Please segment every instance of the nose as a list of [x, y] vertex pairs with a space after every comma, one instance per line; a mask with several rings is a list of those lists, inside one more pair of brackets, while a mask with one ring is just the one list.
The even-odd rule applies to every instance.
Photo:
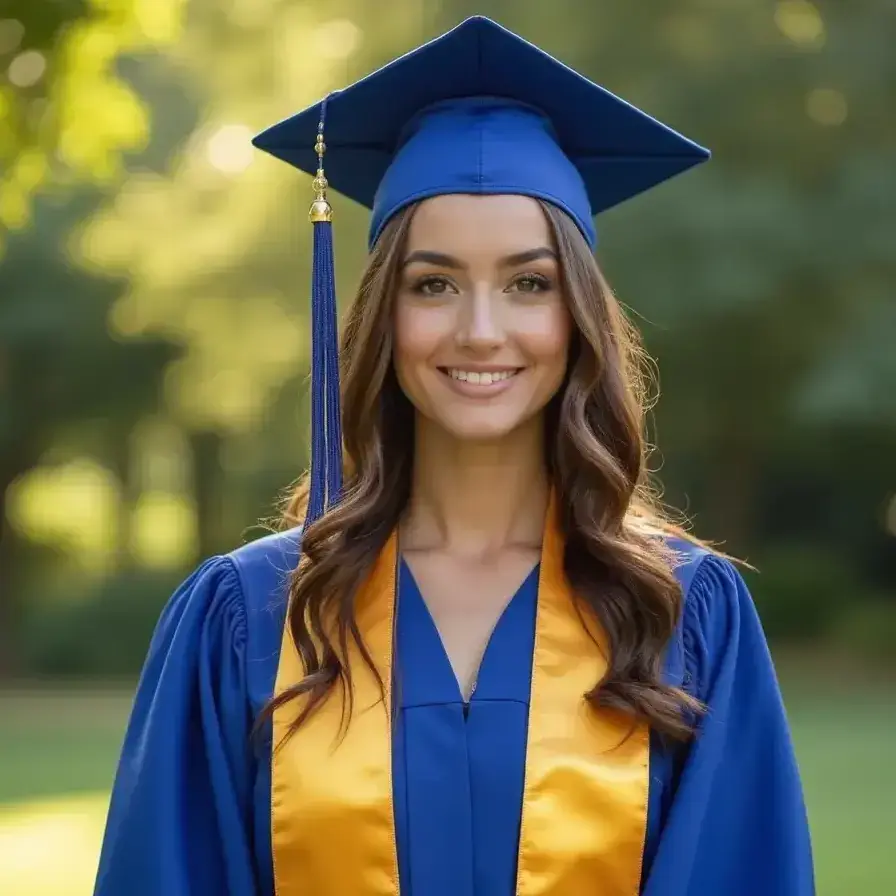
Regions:
[[500, 303], [495, 301], [490, 289], [484, 286], [475, 290], [463, 304], [462, 315], [457, 332], [457, 343], [461, 347], [481, 352], [488, 352], [500, 347], [506, 339], [501, 317]]

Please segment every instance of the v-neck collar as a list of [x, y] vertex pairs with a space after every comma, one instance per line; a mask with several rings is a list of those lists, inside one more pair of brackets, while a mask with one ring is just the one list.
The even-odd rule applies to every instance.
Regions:
[[[397, 650], [395, 667], [398, 689], [396, 694], [402, 708], [436, 704], [464, 704], [463, 695], [438, 629], [408, 564], [400, 557], [399, 564], [396, 633]], [[489, 700], [513, 700], [528, 704], [531, 676], [540, 563], [529, 573], [504, 608], [489, 638], [480, 666], [474, 691], [469, 702]]]

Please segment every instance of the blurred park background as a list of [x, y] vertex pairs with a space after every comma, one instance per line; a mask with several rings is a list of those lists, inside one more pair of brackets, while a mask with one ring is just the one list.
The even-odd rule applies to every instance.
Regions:
[[[251, 134], [477, 12], [490, 15], [714, 151], [714, 161], [603, 217], [600, 260], [659, 363], [662, 391], [653, 432], [666, 498], [693, 518], [696, 530], [759, 568], [749, 578], [778, 662], [807, 789], [821, 896], [896, 893], [896, 771], [896, 144], [896, 2], [890, 0], [643, 0], [637, 2], [487, 0], [0, 0], [0, 851], [0, 892], [7, 896], [85, 896], [90, 892], [111, 778], [136, 676], [162, 602], [199, 559], [251, 539], [306, 463], [310, 180], [251, 150]], [[350, 294], [363, 260], [367, 220], [362, 210], [336, 199], [338, 276], [342, 300]]]

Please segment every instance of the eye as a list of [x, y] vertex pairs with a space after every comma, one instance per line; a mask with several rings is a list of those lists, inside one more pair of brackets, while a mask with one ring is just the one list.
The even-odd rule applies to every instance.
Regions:
[[548, 291], [552, 288], [552, 283], [549, 278], [540, 274], [528, 273], [519, 276], [512, 281], [511, 287], [519, 292], [533, 294]]
[[452, 291], [456, 292], [454, 285], [446, 278], [439, 276], [431, 275], [422, 278], [414, 283], [411, 290], [422, 295], [437, 296], [444, 295]]

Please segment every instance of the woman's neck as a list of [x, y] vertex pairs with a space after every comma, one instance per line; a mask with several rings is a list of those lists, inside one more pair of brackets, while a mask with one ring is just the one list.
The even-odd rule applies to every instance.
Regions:
[[473, 560], [486, 558], [508, 547], [537, 547], [541, 542], [549, 493], [549, 485], [545, 461], [542, 420], [536, 419], [501, 441], [480, 443], [458, 440], [425, 421], [418, 421], [415, 436], [415, 453], [411, 498], [402, 523], [402, 543], [407, 550], [443, 550]]

